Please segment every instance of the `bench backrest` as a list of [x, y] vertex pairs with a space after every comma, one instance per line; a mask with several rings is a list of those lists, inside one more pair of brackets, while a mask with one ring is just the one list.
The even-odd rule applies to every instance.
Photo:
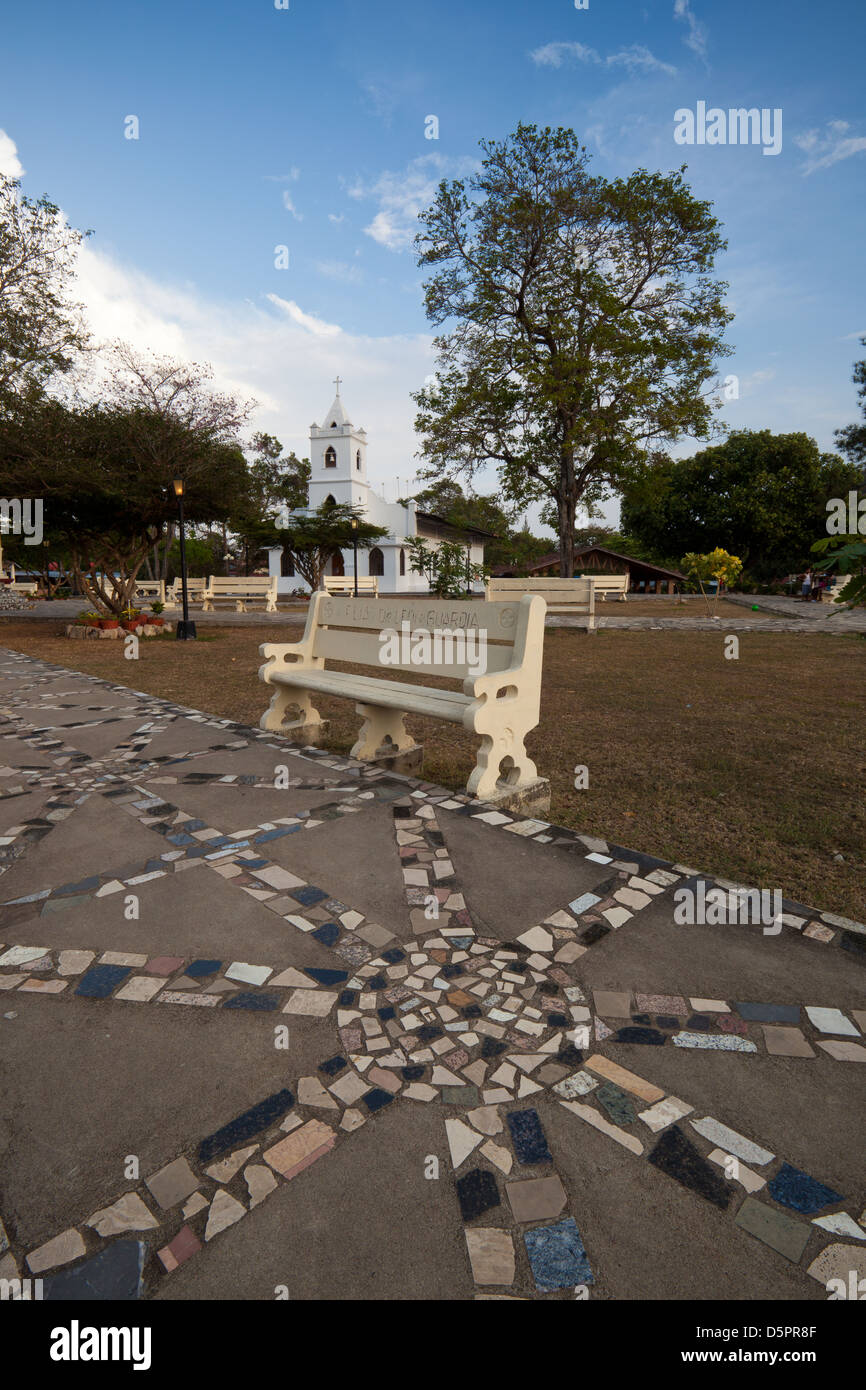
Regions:
[[541, 577], [536, 579], [528, 578], [491, 578], [486, 585], [486, 598], [490, 601], [509, 599], [513, 602], [523, 595], [537, 595], [545, 599], [549, 609], [567, 607], [585, 607], [588, 612], [593, 602], [593, 580], [586, 578], [559, 578]]
[[[354, 595], [355, 581], [353, 576], [324, 576], [324, 590], [329, 593]], [[359, 593], [378, 595], [378, 576], [358, 576], [357, 587]]]
[[208, 589], [211, 596], [222, 594], [232, 594], [239, 592], [266, 595], [272, 592], [277, 593], [277, 576], [215, 576], [211, 575], [208, 581]]
[[38, 591], [38, 581], [21, 581], [13, 580], [10, 587], [13, 592], [26, 595], [35, 595]]
[[627, 592], [629, 578], [626, 574], [593, 574], [584, 578], [591, 578], [596, 593], [603, 592]]
[[[187, 576], [187, 589], [188, 597], [196, 596], [200, 597], [206, 593], [208, 589], [210, 581], [204, 577], [191, 577]], [[172, 597], [180, 601], [182, 594], [182, 580], [178, 578], [173, 581], [172, 590]]]
[[136, 580], [135, 589], [135, 593], [160, 599], [164, 599], [165, 585], [164, 581], [160, 580]]
[[[484, 652], [484, 671], [497, 672], [522, 664], [532, 615], [543, 632], [543, 608], [538, 598], [528, 596], [516, 602], [465, 602], [442, 600], [367, 600], [338, 598], [319, 591], [313, 597], [308, 615], [305, 642], [312, 642], [311, 656], [385, 669], [422, 672], [461, 679], [478, 672], [480, 650]], [[382, 659], [388, 642], [392, 659]], [[538, 658], [540, 680], [541, 649]]]

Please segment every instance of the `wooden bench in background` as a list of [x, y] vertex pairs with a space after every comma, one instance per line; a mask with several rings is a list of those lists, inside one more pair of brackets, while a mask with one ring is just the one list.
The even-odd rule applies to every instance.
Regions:
[[[508, 602], [465, 602], [344, 599], [317, 592], [311, 600], [303, 641], [291, 644], [262, 644], [260, 678], [275, 691], [259, 726], [314, 744], [321, 738], [323, 722], [310, 697], [316, 693], [352, 699], [364, 721], [351, 756], [394, 766], [395, 754], [413, 755], [416, 765], [421, 751], [403, 723], [407, 712], [459, 724], [482, 737], [475, 767], [466, 785], [469, 793], [481, 799], [540, 811], [549, 807], [550, 788], [526, 753], [524, 739], [539, 721], [545, 603], [535, 595]], [[442, 660], [425, 665], [401, 660], [385, 665], [382, 660], [384, 632], [401, 633], [405, 621], [410, 632], [452, 634], [468, 627], [485, 636], [486, 672], [472, 675], [460, 643], [442, 644]], [[462, 691], [411, 684], [384, 678], [384, 672], [394, 670], [418, 672], [462, 680]], [[324, 668], [327, 658], [372, 668], [374, 674], [356, 674]], [[283, 723], [289, 709], [295, 710], [294, 722]]]
[[[324, 589], [329, 594], [354, 597], [355, 581], [353, 576], [324, 576]], [[358, 576], [357, 585], [359, 596], [378, 597], [378, 576]]]
[[547, 605], [547, 612], [574, 615], [586, 614], [588, 618], [588, 632], [595, 632], [594, 580], [585, 578], [536, 578], [491, 578], [486, 585], [486, 597], [488, 601], [516, 600], [525, 595], [542, 597]]
[[266, 612], [277, 612], [277, 576], [238, 577], [210, 576], [204, 596], [203, 612], [213, 611], [214, 600], [226, 600], [235, 602], [237, 612], [247, 612], [247, 602], [264, 601]]

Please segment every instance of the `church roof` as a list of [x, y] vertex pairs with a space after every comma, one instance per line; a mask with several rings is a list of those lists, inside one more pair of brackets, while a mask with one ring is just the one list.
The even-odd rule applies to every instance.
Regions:
[[331, 407], [323, 418], [322, 429], [329, 429], [334, 423], [339, 427], [350, 424], [351, 422], [345, 410], [338, 390]]

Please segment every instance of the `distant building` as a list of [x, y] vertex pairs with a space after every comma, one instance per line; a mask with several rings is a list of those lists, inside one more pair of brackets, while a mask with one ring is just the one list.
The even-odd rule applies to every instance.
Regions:
[[[429, 588], [427, 577], [412, 572], [406, 540], [422, 536], [433, 548], [446, 539], [467, 547], [469, 564], [483, 565], [485, 541], [494, 537], [480, 530], [455, 526], [438, 516], [417, 509], [414, 501], [389, 503], [372, 491], [367, 478], [367, 432], [350, 421], [340, 396], [337, 377], [337, 394], [321, 425], [313, 423], [310, 428], [310, 476], [307, 504], [313, 511], [328, 499], [357, 507], [369, 523], [386, 528], [389, 534], [370, 549], [358, 549], [358, 576], [377, 575], [380, 593], [427, 593]], [[281, 546], [269, 550], [269, 574], [278, 576], [278, 592], [309, 587], [300, 575], [295, 574], [291, 555]], [[325, 574], [353, 576], [353, 551], [351, 547], [331, 557]], [[481, 592], [482, 583], [471, 586]]]
[[[574, 570], [576, 574], [597, 570], [606, 573], [628, 574], [629, 580], [629, 593], [673, 593], [686, 584], [686, 577], [680, 572], [671, 570], [615, 552], [599, 545], [585, 545], [576, 548], [574, 554]], [[527, 573], [532, 576], [560, 576], [560, 556], [558, 551], [552, 551], [540, 557], [527, 568]], [[506, 566], [498, 566], [494, 572], [497, 577], [511, 577], [515, 571]]]

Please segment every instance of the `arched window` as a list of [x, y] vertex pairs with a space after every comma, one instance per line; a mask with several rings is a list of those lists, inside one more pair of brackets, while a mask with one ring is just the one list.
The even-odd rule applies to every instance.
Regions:
[[401, 576], [405, 576], [406, 570], [405, 550], [401, 549], [400, 551], [399, 566], [399, 572]]
[[335, 552], [332, 557], [331, 564], [331, 572], [332, 576], [344, 577], [345, 572], [343, 556], [341, 552]]
[[336, 452], [333, 446], [329, 446], [325, 453], [324, 463], [326, 468], [335, 468], [337, 465], [337, 457]]
[[295, 568], [292, 553], [287, 548], [283, 548], [281, 555], [281, 577], [295, 577]]
[[361, 452], [359, 448], [356, 453], [356, 469], [359, 470], [361, 469]]
[[369, 553], [369, 575], [383, 577], [384, 575], [384, 559], [383, 552], [377, 547], [373, 547]]

